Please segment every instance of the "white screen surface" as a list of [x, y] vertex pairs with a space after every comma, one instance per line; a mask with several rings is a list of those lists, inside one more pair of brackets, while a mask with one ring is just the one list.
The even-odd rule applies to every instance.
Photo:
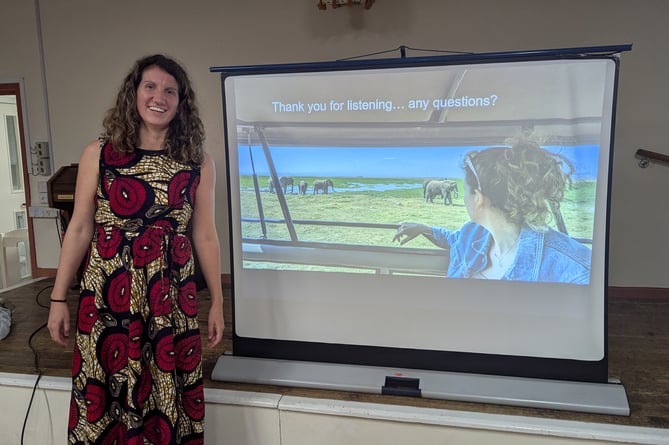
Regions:
[[[609, 163], [616, 63], [610, 58], [593, 58], [343, 70], [232, 75], [224, 78], [234, 289], [235, 335], [247, 338], [592, 361], [605, 356], [605, 262]], [[401, 246], [392, 240], [397, 226], [406, 220], [457, 230], [470, 219], [463, 198], [463, 161], [465, 153], [508, 144], [509, 138], [530, 132], [544, 149], [565, 156], [574, 166], [572, 187], [560, 204], [568, 235], [591, 250], [589, 279], [583, 284], [570, 284], [568, 276], [536, 281], [463, 278], [448, 277], [449, 252], [421, 238]], [[422, 189], [423, 180], [440, 178], [455, 180], [459, 193], [427, 200]], [[317, 188], [313, 183], [326, 178], [332, 182]], [[306, 193], [300, 192], [300, 181], [306, 182]]]

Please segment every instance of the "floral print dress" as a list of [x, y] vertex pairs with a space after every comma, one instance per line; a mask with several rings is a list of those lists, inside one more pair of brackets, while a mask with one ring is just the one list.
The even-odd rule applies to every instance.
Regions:
[[99, 182], [96, 197], [95, 229], [92, 243], [83, 266], [73, 359], [73, 387], [68, 428], [70, 444], [203, 444], [204, 410], [201, 339], [197, 321], [196, 281], [194, 275], [194, 259], [187, 231], [201, 174], [198, 166], [174, 161], [163, 151], [136, 150], [132, 153], [119, 153], [103, 140], [100, 158]]

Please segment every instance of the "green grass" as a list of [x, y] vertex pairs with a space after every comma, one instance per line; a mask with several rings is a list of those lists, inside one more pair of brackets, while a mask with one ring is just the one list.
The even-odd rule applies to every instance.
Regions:
[[[457, 180], [460, 192], [459, 197], [453, 199], [453, 206], [444, 206], [440, 198], [435, 198], [434, 203], [425, 203], [422, 194], [422, 187], [417, 188], [380, 191], [338, 192], [354, 184], [363, 184], [369, 186], [398, 183], [412, 183], [421, 186], [424, 179], [334, 178], [335, 192], [314, 195], [310, 186], [306, 195], [299, 195], [297, 185], [300, 179], [307, 180], [311, 185], [316, 178], [295, 178], [294, 194], [285, 195], [290, 215], [293, 220], [307, 220], [388, 224], [398, 224], [406, 220], [456, 230], [470, 219], [463, 203], [462, 180]], [[313, 226], [298, 224], [295, 228], [299, 240], [382, 246], [398, 245], [392, 242], [394, 229]], [[594, 214], [595, 181], [579, 181], [568, 191], [561, 205], [562, 213], [570, 235], [574, 237], [591, 239]], [[260, 177], [258, 181], [265, 219], [284, 219], [276, 194], [267, 192], [267, 177]], [[258, 213], [252, 178], [247, 176], [241, 178], [241, 209], [243, 217], [258, 218]], [[290, 240], [285, 223], [267, 223], [267, 239]], [[263, 236], [260, 223], [242, 223], [243, 236], [249, 238], [259, 238]], [[435, 247], [423, 236], [410, 241], [410, 247]], [[589, 209], [584, 213], [583, 208]]]

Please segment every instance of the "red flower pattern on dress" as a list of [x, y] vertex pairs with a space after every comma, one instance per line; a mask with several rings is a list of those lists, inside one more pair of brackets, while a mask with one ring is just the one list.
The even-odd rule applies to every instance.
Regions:
[[132, 245], [133, 261], [135, 267], [144, 267], [151, 262], [161, 256], [163, 243], [164, 231], [161, 229], [151, 226], [139, 235], [133, 239]]
[[133, 161], [135, 157], [135, 153], [130, 152], [126, 153], [117, 151], [112, 148], [110, 143], [107, 143], [102, 152], [103, 159], [106, 164], [112, 166], [123, 166]]
[[163, 415], [157, 412], [153, 412], [145, 419], [144, 426], [144, 431], [145, 437], [149, 442], [155, 445], [168, 445], [172, 443], [172, 431], [173, 431], [169, 422]]
[[203, 385], [201, 383], [189, 388], [184, 388], [182, 397], [186, 414], [193, 420], [199, 421], [204, 419], [205, 411], [205, 405]]
[[142, 369], [140, 378], [136, 388], [137, 388], [136, 398], [137, 408], [142, 409], [150, 394], [152, 387], [153, 381], [150, 370], [147, 366], [143, 366]]
[[96, 422], [100, 420], [105, 413], [106, 403], [106, 391], [102, 383], [95, 381], [90, 381], [86, 387], [86, 392], [84, 396], [87, 406], [86, 419], [90, 422]]
[[175, 368], [175, 358], [173, 337], [170, 333], [161, 337], [157, 342], [155, 346], [155, 358], [156, 364], [161, 371], [166, 372], [172, 372]]
[[115, 177], [109, 189], [109, 205], [113, 213], [121, 217], [127, 217], [135, 215], [147, 204], [150, 206], [153, 203], [148, 203], [148, 194], [146, 188], [146, 183], [140, 179], [124, 176]]
[[129, 332], [128, 347], [128, 357], [133, 360], [140, 360], [141, 355], [143, 324], [141, 318], [136, 318], [131, 320], [128, 327]]
[[168, 202], [169, 206], [175, 209], [182, 209], [185, 201], [186, 195], [188, 191], [188, 185], [191, 179], [191, 172], [187, 171], [180, 171], [170, 181], [168, 187]]
[[197, 316], [197, 289], [195, 281], [186, 281], [180, 286], [179, 291], [179, 296], [178, 301], [180, 309], [188, 316], [193, 317]]
[[179, 234], [175, 234], [172, 241], [172, 261], [177, 265], [181, 267], [185, 266], [191, 257], [191, 245], [190, 240], [187, 236]]
[[178, 369], [190, 373], [197, 367], [200, 362], [200, 358], [202, 354], [201, 343], [201, 339], [198, 332], [191, 332], [187, 336], [179, 338], [174, 347], [175, 353], [175, 358]]
[[149, 307], [154, 316], [161, 316], [170, 314], [172, 309], [172, 304], [169, 292], [170, 290], [170, 282], [169, 277], [163, 276], [164, 277], [159, 277], [150, 284], [149, 295]]
[[94, 294], [87, 292], [82, 292], [79, 303], [78, 330], [84, 334], [90, 334], [92, 327], [99, 317], [99, 313], [95, 305], [95, 299]]
[[75, 428], [79, 421], [79, 411], [74, 398], [71, 398], [70, 403], [69, 416], [68, 423], [68, 427], [70, 430], [74, 428]]
[[102, 445], [115, 445], [126, 444], [127, 440], [126, 436], [127, 432], [125, 425], [122, 424], [115, 420], [101, 435], [102, 439], [99, 443]]
[[110, 309], [115, 312], [126, 312], [129, 310], [131, 289], [131, 274], [126, 269], [117, 269], [108, 279], [106, 290], [106, 297], [107, 303]]
[[193, 205], [194, 207], [196, 196], [196, 192], [200, 182], [200, 177], [199, 175], [194, 178], [194, 179], [189, 191], [190, 195], [189, 197], [190, 199], [191, 205]]
[[117, 373], [126, 366], [128, 361], [127, 348], [128, 339], [126, 335], [119, 333], [115, 333], [109, 335], [104, 338], [100, 347], [99, 360], [104, 371], [109, 375]]
[[138, 435], [131, 437], [129, 437], [127, 444], [128, 445], [144, 445], [144, 439], [143, 435], [138, 434]]
[[97, 242], [96, 246], [99, 254], [103, 259], [111, 259], [118, 253], [118, 249], [122, 239], [122, 232], [116, 227], [112, 227], [109, 233], [106, 232], [104, 227], [100, 225], [97, 228]]

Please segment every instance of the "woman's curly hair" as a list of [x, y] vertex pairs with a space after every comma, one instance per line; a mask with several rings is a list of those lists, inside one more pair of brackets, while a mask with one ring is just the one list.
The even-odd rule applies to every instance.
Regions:
[[139, 133], [141, 121], [137, 108], [137, 90], [145, 70], [150, 67], [157, 66], [175, 78], [178, 86], [179, 102], [176, 115], [169, 125], [164, 148], [169, 156], [180, 162], [190, 162], [200, 165], [203, 158], [203, 148], [205, 136], [204, 127], [201, 121], [190, 79], [184, 68], [176, 61], [161, 54], [156, 54], [139, 59], [124, 80], [116, 98], [115, 106], [108, 111], [103, 121], [103, 131], [100, 139], [111, 141], [112, 146], [117, 150], [123, 152], [132, 152], [139, 144]]
[[550, 152], [540, 147], [538, 143], [530, 140], [519, 140], [510, 147], [494, 147], [468, 154], [480, 184], [469, 166], [465, 163], [465, 179], [471, 190], [479, 188], [481, 193], [490, 199], [491, 205], [502, 210], [510, 221], [517, 224], [526, 224], [536, 230], [544, 228], [551, 220], [551, 208], [558, 209], [566, 189], [572, 186], [573, 165], [570, 160], [560, 154]]

